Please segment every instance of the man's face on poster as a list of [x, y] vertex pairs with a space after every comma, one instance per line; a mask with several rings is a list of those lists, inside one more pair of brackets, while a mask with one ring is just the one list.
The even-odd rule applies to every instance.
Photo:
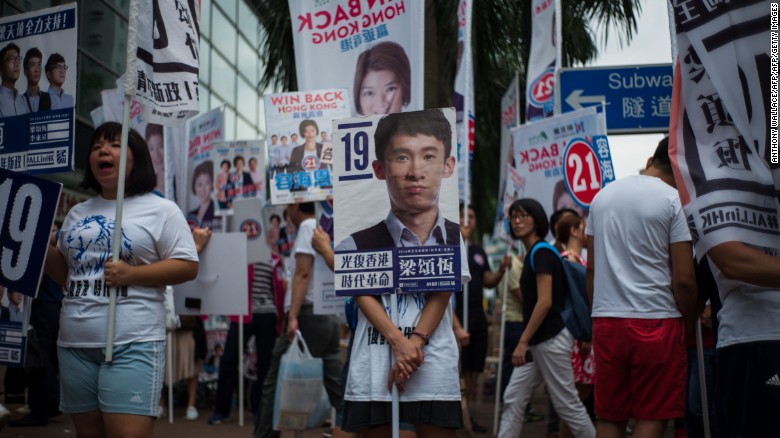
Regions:
[[40, 81], [42, 73], [42, 59], [38, 57], [30, 57], [26, 68], [24, 72], [28, 82], [28, 87], [33, 86], [37, 86]]
[[438, 208], [438, 202], [442, 179], [450, 177], [453, 173], [456, 163], [455, 157], [445, 157], [445, 151], [444, 144], [433, 136], [396, 134], [390, 140], [385, 151], [384, 156], [372, 163], [373, 168], [377, 178], [386, 182], [392, 210], [410, 213], [422, 213]]
[[21, 304], [23, 296], [24, 295], [19, 292], [13, 291], [10, 291], [8, 295], [9, 303], [13, 304], [13, 305], [18, 307]]
[[68, 66], [63, 62], [59, 62], [52, 67], [46, 74], [47, 78], [51, 85], [60, 87], [65, 83], [67, 73], [66, 73]]
[[20, 69], [21, 59], [17, 50], [12, 49], [6, 50], [6, 52], [2, 61], [2, 78], [5, 80], [10, 81], [15, 83], [18, 79], [20, 75]]

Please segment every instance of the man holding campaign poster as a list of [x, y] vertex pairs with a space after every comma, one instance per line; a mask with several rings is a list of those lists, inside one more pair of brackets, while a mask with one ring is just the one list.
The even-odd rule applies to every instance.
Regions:
[[[458, 224], [446, 217], [456, 218], [458, 201], [456, 159], [452, 154], [454, 147], [454, 110], [433, 110], [337, 121], [334, 138], [342, 142], [334, 146], [335, 190], [336, 279], [335, 286], [339, 295], [356, 295], [359, 311], [345, 393], [344, 431], [389, 433], [391, 418], [391, 398], [387, 382], [397, 385], [400, 391], [400, 422], [413, 423], [421, 436], [454, 436], [455, 429], [462, 427], [456, 341], [452, 329], [450, 294], [460, 289], [461, 281], [469, 281], [468, 270]], [[397, 308], [391, 308], [390, 299], [385, 293], [400, 288]], [[367, 214], [355, 217], [346, 212], [356, 211], [357, 204]], [[372, 150], [371, 170], [367, 167]]]

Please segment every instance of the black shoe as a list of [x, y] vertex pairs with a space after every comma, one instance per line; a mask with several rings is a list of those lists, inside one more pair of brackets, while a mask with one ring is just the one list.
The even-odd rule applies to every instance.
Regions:
[[37, 419], [33, 418], [29, 415], [27, 415], [17, 420], [10, 421], [9, 425], [13, 427], [23, 427], [40, 426], [44, 426], [48, 424], [48, 420], [44, 419]]
[[488, 432], [488, 429], [484, 426], [477, 423], [472, 417], [471, 422], [472, 428], [472, 432], [475, 433], [484, 434]]

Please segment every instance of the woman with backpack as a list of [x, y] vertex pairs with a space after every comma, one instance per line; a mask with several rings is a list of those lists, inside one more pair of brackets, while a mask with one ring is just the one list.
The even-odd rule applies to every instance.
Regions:
[[[574, 212], [566, 212], [557, 222], [555, 235], [559, 241], [563, 242], [564, 250], [560, 253], [563, 259], [587, 267], [587, 262], [582, 256], [582, 251], [587, 241], [585, 231], [586, 222], [584, 218]], [[580, 400], [584, 403], [593, 394], [594, 376], [594, 361], [591, 343], [575, 339], [572, 354], [572, 365], [575, 383]], [[561, 428], [560, 438], [564, 438], [572, 436], [565, 426]]]
[[[505, 404], [499, 431], [499, 438], [518, 437], [522, 432], [524, 408], [530, 399], [533, 389], [538, 383], [545, 382], [556, 411], [567, 424], [576, 437], [595, 437], [595, 429], [576, 391], [571, 362], [571, 354], [574, 338], [565, 326], [559, 310], [563, 308], [566, 290], [562, 261], [554, 248], [543, 240], [549, 227], [546, 213], [538, 201], [526, 198], [515, 201], [510, 207], [510, 231], [513, 237], [522, 241], [526, 252], [520, 283], [523, 301], [523, 315], [527, 325], [512, 355], [514, 368], [504, 399]], [[531, 361], [536, 363], [530, 366], [525, 365]]]

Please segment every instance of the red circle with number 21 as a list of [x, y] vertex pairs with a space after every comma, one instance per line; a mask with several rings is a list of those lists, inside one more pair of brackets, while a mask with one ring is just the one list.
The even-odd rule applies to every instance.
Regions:
[[586, 140], [581, 138], [575, 138], [569, 142], [564, 153], [564, 176], [568, 191], [577, 203], [585, 207], [589, 207], [595, 196], [602, 187], [602, 175], [598, 160], [594, 150]]

